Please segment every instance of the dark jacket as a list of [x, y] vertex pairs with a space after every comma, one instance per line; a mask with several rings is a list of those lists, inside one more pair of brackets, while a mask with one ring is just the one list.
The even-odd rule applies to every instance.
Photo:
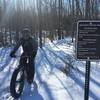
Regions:
[[19, 40], [11, 53], [11, 54], [15, 54], [19, 47], [22, 46], [23, 50], [23, 54], [24, 53], [28, 55], [32, 55], [35, 51], [37, 53], [38, 48], [38, 44], [36, 40], [34, 38], [30, 37], [26, 40], [23, 38], [22, 38]]

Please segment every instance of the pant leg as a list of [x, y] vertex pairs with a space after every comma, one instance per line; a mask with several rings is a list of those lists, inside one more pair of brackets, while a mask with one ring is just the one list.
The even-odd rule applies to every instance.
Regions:
[[37, 53], [35, 52], [34, 52], [29, 59], [29, 67], [27, 71], [28, 71], [29, 79], [33, 80], [34, 79], [35, 71], [35, 57]]
[[30, 58], [29, 61], [29, 77], [32, 81], [34, 79], [35, 71], [35, 65], [34, 58]]
[[29, 58], [29, 62], [27, 68], [26, 66], [26, 71], [28, 76], [27, 78], [30, 82], [30, 80], [33, 81], [35, 72], [34, 59], [33, 58]]

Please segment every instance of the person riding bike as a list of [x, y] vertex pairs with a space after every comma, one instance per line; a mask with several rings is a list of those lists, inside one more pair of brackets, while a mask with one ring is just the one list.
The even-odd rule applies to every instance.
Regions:
[[17, 43], [13, 50], [11, 51], [10, 56], [11, 57], [16, 57], [15, 54], [19, 47], [22, 46], [23, 50], [23, 52], [21, 56], [22, 59], [20, 59], [20, 64], [23, 66], [27, 65], [26, 64], [27, 58], [22, 57], [24, 56], [28, 56], [29, 58], [29, 68], [26, 67], [26, 71], [28, 76], [28, 82], [30, 85], [33, 81], [35, 72], [35, 59], [37, 52], [38, 48], [38, 44], [36, 40], [35, 39], [31, 37], [30, 33], [31, 33], [29, 29], [28, 28], [24, 28], [26, 29], [23, 29], [22, 33], [22, 37], [20, 39]]

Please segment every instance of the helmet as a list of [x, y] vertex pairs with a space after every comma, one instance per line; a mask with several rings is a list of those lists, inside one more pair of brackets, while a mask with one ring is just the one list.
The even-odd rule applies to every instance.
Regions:
[[24, 39], [28, 39], [31, 35], [29, 34], [31, 33], [29, 29], [28, 28], [24, 28], [22, 31], [22, 36]]

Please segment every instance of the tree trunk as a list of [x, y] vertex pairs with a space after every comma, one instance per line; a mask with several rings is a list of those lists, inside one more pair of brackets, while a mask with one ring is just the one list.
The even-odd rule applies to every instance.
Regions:
[[86, 19], [90, 19], [91, 18], [90, 13], [90, 0], [86, 0], [86, 6], [85, 17]]

